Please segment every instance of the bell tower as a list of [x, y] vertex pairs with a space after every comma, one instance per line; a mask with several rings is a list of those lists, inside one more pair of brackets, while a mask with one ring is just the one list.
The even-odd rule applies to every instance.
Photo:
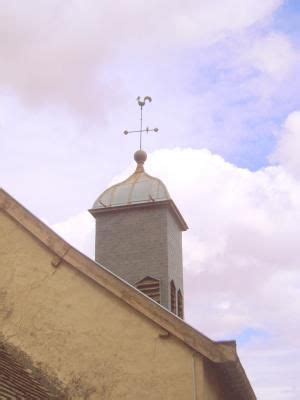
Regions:
[[107, 189], [98, 197], [90, 211], [96, 221], [95, 257], [98, 262], [157, 302], [182, 318], [184, 314], [183, 271], [182, 252], [182, 232], [188, 229], [187, 225], [175, 204], [171, 198], [167, 189], [162, 181], [147, 174], [143, 168], [148, 155], [140, 148], [134, 155], [137, 166], [135, 172], [124, 181]]

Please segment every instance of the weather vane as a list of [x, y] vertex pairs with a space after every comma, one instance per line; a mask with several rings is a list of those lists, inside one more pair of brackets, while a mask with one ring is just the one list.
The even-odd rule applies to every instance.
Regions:
[[146, 101], [151, 102], [152, 100], [153, 99], [149, 96], [144, 97], [144, 99], [141, 99], [140, 95], [137, 99], [138, 104], [140, 107], [140, 128], [139, 130], [129, 131], [125, 130], [124, 133], [126, 135], [130, 133], [139, 133], [140, 135], [140, 151], [142, 148], [142, 136], [143, 132], [149, 133], [150, 132], [158, 132], [158, 128], [150, 129], [147, 126], [144, 130], [143, 127], [143, 108], [145, 105]]

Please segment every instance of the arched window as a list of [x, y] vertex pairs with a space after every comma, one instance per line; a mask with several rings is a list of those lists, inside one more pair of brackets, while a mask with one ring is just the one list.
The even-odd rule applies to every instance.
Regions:
[[178, 312], [178, 316], [183, 319], [184, 315], [183, 308], [183, 298], [181, 290], [179, 289], [177, 293], [177, 302]]
[[157, 302], [160, 303], [160, 284], [159, 280], [153, 278], [148, 276], [148, 277], [143, 278], [142, 280], [135, 284], [135, 287], [148, 296]]
[[176, 313], [176, 288], [174, 283], [173, 280], [172, 280], [170, 284], [170, 288], [171, 302], [171, 313], [172, 311], [175, 315]]

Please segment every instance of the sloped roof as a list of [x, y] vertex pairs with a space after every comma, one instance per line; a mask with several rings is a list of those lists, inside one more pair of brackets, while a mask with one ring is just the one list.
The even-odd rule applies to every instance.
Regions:
[[41, 376], [37, 376], [36, 371], [34, 371], [26, 365], [12, 353], [7, 347], [0, 343], [0, 399], [24, 399], [39, 400], [62, 399], [66, 397], [56, 389], [54, 385], [47, 382], [45, 378]]
[[63, 261], [67, 263], [81, 273], [109, 291], [117, 297], [151, 320], [168, 333], [176, 337], [188, 346], [205, 357], [212, 362], [217, 364], [219, 370], [225, 380], [232, 389], [232, 399], [241, 400], [255, 400], [256, 397], [238, 357], [234, 341], [228, 342], [219, 342], [213, 341], [189, 325], [185, 322], [120, 278], [104, 267], [78, 251], [64, 240], [25, 208], [6, 192], [0, 188], [0, 210], [2, 210], [22, 226], [54, 253], [53, 264], [56, 265]]

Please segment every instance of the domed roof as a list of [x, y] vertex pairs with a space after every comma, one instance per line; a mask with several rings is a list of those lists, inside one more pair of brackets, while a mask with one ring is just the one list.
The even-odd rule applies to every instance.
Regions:
[[94, 203], [93, 209], [129, 205], [143, 203], [147, 203], [166, 200], [170, 200], [170, 196], [166, 187], [160, 179], [148, 175], [144, 170], [143, 165], [147, 157], [146, 152], [140, 150], [135, 153], [134, 157], [138, 165], [135, 172], [128, 178], [122, 182], [112, 186], [103, 192]]

